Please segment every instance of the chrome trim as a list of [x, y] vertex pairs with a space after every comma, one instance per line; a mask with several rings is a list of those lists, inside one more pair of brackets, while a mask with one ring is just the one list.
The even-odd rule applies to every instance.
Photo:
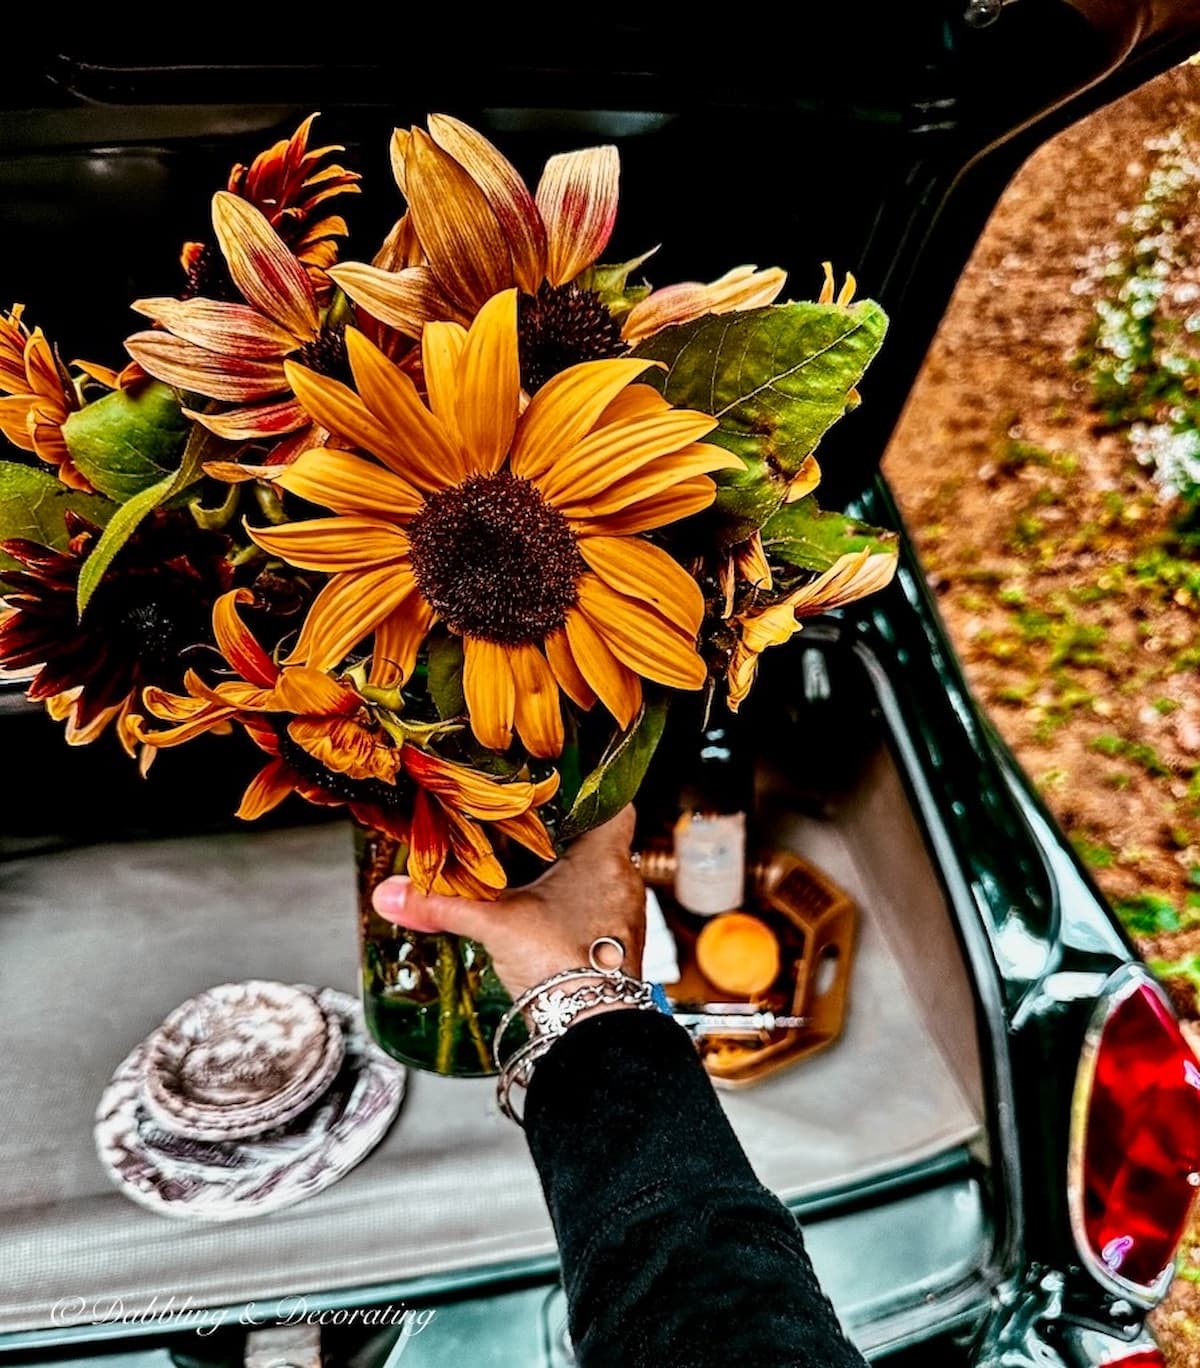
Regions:
[[1143, 1285], [1125, 1278], [1107, 1266], [1090, 1245], [1086, 1232], [1083, 1211], [1084, 1178], [1083, 1171], [1088, 1115], [1099, 1045], [1108, 1022], [1117, 1008], [1142, 986], [1148, 986], [1175, 1019], [1166, 994], [1141, 962], [1131, 961], [1114, 971], [1105, 984], [1085, 1033], [1072, 1096], [1067, 1174], [1067, 1193], [1070, 1224], [1077, 1251], [1087, 1272], [1109, 1293], [1127, 1300], [1140, 1309], [1150, 1310], [1164, 1298], [1174, 1275], [1175, 1264], [1174, 1255], [1152, 1284]]

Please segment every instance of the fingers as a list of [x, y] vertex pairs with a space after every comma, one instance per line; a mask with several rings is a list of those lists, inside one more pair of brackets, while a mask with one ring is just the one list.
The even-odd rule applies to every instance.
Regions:
[[424, 894], [404, 876], [393, 876], [381, 882], [372, 893], [374, 910], [384, 919], [420, 932], [447, 932], [481, 941], [483, 931], [495, 914], [495, 904], [455, 896], [434, 893]]

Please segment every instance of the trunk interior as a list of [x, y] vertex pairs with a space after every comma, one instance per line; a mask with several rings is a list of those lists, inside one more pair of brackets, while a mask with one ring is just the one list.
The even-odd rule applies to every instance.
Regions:
[[[352, 856], [348, 829], [333, 825], [102, 845], [8, 859], [0, 905], [0, 998], [5, 1008], [0, 1094], [14, 1101], [0, 1144], [0, 1236], [7, 1286], [0, 1302], [0, 1332], [46, 1326], [63, 1289], [90, 1299], [120, 1295], [130, 1314], [171, 1287], [187, 1291], [196, 1306], [237, 1305], [254, 1298], [384, 1284], [435, 1273], [448, 1276], [530, 1260], [552, 1268], [553, 1238], [520, 1133], [496, 1113], [491, 1083], [412, 1074], [400, 1119], [371, 1159], [326, 1192], [272, 1218], [228, 1227], [168, 1223], [111, 1190], [92, 1149], [92, 1113], [116, 1063], [184, 997], [228, 978], [265, 977], [353, 988], [355, 973]], [[818, 627], [766, 660], [757, 705], [746, 714], [760, 763], [757, 832], [763, 845], [790, 848], [818, 866], [851, 895], [860, 913], [845, 1029], [833, 1046], [754, 1086], [723, 1094], [727, 1109], [763, 1182], [809, 1210], [941, 1154], [982, 1145], [984, 1112], [972, 993], [946, 900], [885, 737], [862, 662]], [[670, 774], [669, 744], [647, 786], [643, 820]]]

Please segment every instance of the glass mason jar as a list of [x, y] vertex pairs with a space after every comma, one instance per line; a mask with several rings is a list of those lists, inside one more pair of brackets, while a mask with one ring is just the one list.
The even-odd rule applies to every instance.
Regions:
[[355, 843], [358, 871], [360, 967], [365, 1018], [372, 1036], [388, 1054], [407, 1065], [446, 1076], [479, 1077], [495, 1074], [490, 1047], [496, 1027], [512, 1001], [495, 975], [487, 951], [475, 941], [445, 933], [419, 933], [394, 924], [376, 915], [370, 898], [374, 889], [385, 877], [406, 871], [406, 845], [389, 835], [355, 824]]

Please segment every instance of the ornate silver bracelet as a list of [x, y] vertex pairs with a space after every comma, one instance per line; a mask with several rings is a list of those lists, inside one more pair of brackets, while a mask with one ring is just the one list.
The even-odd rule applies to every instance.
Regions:
[[[597, 1006], [622, 1004], [643, 1010], [655, 1008], [651, 984], [625, 974], [621, 968], [626, 948], [618, 938], [599, 937], [589, 948], [589, 966], [562, 971], [522, 993], [502, 1017], [493, 1039], [493, 1060], [499, 1072], [497, 1098], [501, 1112], [521, 1126], [524, 1122], [511, 1105], [514, 1085], [527, 1089], [535, 1066], [583, 1011]], [[503, 1059], [504, 1040], [514, 1022], [526, 1013], [529, 1026], [528, 1039]], [[606, 968], [598, 961], [598, 951], [607, 946], [615, 949], [619, 956], [616, 967]]]

